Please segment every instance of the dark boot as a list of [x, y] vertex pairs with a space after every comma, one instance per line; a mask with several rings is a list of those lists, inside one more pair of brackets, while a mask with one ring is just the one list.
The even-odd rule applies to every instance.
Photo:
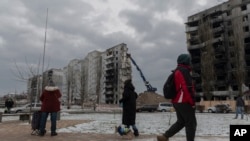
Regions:
[[134, 136], [138, 137], [139, 135], [139, 134], [138, 130], [134, 130]]
[[46, 134], [46, 130], [42, 131], [40, 131], [38, 132], [38, 136], [44, 136]]
[[57, 136], [57, 133], [55, 132], [51, 132], [51, 136]]
[[169, 141], [169, 139], [163, 135], [159, 136], [157, 136], [157, 141]]
[[39, 131], [38, 136], [44, 136], [46, 134], [42, 132], [40, 132]]

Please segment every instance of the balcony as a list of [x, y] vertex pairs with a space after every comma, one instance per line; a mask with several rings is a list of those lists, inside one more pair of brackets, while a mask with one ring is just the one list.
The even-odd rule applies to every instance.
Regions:
[[217, 38], [214, 38], [212, 42], [214, 43], [212, 44], [216, 44], [221, 45], [224, 40], [224, 37], [221, 36]]
[[196, 27], [188, 27], [186, 28], [186, 32], [190, 32], [197, 31], [198, 30], [198, 26]]
[[103, 82], [108, 83], [112, 83], [113, 85], [114, 80], [112, 79], [108, 79]]
[[113, 91], [107, 91], [106, 90], [105, 95], [113, 95], [114, 94]]
[[115, 59], [106, 59], [105, 64], [106, 65], [113, 64], [115, 62], [113, 60]]
[[114, 74], [115, 70], [113, 69], [108, 69], [104, 72], [106, 72], [106, 75]]
[[115, 68], [114, 65], [115, 64], [111, 64], [106, 66], [106, 70], [111, 70]]
[[188, 45], [188, 50], [200, 49], [201, 48], [205, 47], [205, 43], [201, 43], [201, 44], [192, 45]]
[[213, 24], [219, 22], [223, 22], [223, 20], [222, 16], [218, 16], [215, 18], [211, 19], [211, 23]]
[[224, 27], [222, 26], [216, 28], [214, 28], [213, 31], [214, 34], [223, 33], [224, 31]]

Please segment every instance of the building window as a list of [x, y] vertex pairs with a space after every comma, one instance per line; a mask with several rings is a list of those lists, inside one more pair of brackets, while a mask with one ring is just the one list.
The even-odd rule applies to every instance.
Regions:
[[245, 26], [244, 28], [243, 26], [243, 30], [246, 32], [249, 32], [249, 26]]
[[246, 43], [250, 43], [250, 37], [248, 37], [244, 39], [245, 44]]
[[233, 31], [231, 30], [228, 31], [228, 36], [232, 36], [233, 35]]
[[230, 41], [229, 44], [229, 46], [234, 46], [234, 41]]
[[247, 10], [247, 6], [246, 5], [242, 5], [244, 6], [241, 6], [241, 11], [243, 11]]
[[235, 68], [235, 65], [231, 63], [231, 68]]
[[244, 15], [246, 16], [243, 16], [243, 22], [246, 21], [248, 21], [248, 15]]
[[107, 56], [112, 55], [113, 55], [113, 52], [112, 51], [108, 51], [107, 54]]
[[230, 52], [230, 57], [233, 57], [231, 58], [235, 57], [235, 53], [234, 52]]

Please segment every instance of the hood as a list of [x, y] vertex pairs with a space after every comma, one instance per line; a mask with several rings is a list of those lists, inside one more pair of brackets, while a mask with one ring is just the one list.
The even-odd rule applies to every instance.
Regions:
[[134, 85], [133, 87], [132, 81], [133, 80], [129, 79], [125, 81], [124, 84], [124, 89], [129, 89], [133, 91], [135, 90]]
[[178, 56], [177, 62], [178, 64], [189, 65], [191, 64], [191, 58], [189, 54], [182, 54]]

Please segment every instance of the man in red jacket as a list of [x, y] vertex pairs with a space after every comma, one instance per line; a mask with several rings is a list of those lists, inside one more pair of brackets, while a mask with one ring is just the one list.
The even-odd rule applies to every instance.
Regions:
[[177, 121], [161, 136], [157, 136], [157, 140], [160, 141], [168, 141], [170, 137], [174, 136], [175, 134], [185, 127], [186, 135], [186, 140], [189, 141], [194, 141], [197, 124], [195, 113], [195, 93], [194, 86], [191, 75], [191, 66], [190, 68], [191, 63], [191, 59], [189, 54], [182, 54], [178, 56], [177, 63], [178, 63], [177, 68], [174, 75], [175, 85], [177, 92], [176, 96], [172, 99], [172, 102], [176, 112], [177, 117]]
[[51, 136], [55, 136], [57, 135], [56, 130], [56, 124], [57, 116], [57, 112], [60, 111], [60, 103], [59, 98], [61, 97], [61, 93], [59, 89], [54, 84], [52, 80], [50, 80], [48, 86], [46, 86], [40, 98], [40, 100], [42, 103], [41, 112], [42, 112], [40, 124], [40, 130], [39, 134], [40, 136], [44, 136], [46, 132], [45, 127], [46, 127], [46, 123], [48, 115], [50, 114], [51, 126]]

